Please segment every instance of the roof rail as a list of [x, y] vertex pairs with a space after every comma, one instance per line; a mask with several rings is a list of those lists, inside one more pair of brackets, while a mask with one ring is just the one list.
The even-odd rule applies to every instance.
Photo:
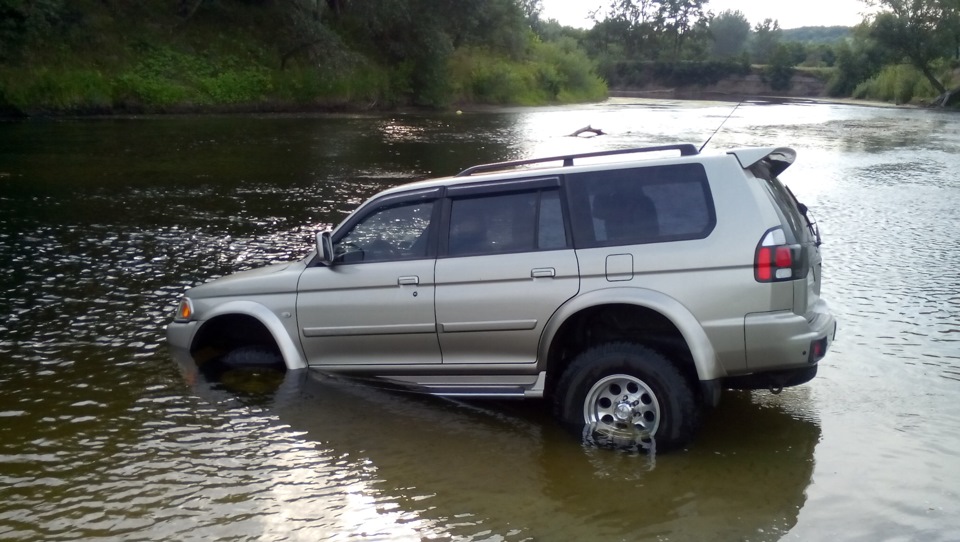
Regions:
[[631, 154], [675, 150], [680, 151], [680, 156], [690, 156], [699, 154], [697, 148], [692, 144], [675, 144], [669, 145], [625, 149], [611, 150], [569, 155], [510, 161], [472, 166], [458, 173], [456, 177], [470, 176], [470, 175], [508, 169], [526, 165], [549, 162], [562, 161], [564, 167], [573, 166], [575, 159], [626, 154]]

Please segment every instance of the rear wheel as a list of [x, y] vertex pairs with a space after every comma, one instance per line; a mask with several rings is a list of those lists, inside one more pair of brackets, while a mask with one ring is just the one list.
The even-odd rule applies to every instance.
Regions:
[[667, 450], [683, 446], [690, 441], [699, 425], [700, 415], [698, 404], [688, 382], [674, 365], [658, 352], [639, 344], [624, 342], [613, 342], [599, 345], [586, 350], [576, 357], [559, 381], [554, 404], [556, 414], [562, 422], [592, 441], [603, 444], [648, 446], [655, 441], [657, 450]]

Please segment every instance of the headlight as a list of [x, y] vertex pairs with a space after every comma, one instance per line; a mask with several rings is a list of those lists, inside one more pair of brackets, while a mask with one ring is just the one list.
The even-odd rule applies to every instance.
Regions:
[[190, 321], [194, 312], [192, 301], [187, 297], [183, 297], [180, 301], [175, 314], [174, 319], [175, 321], [182, 322]]

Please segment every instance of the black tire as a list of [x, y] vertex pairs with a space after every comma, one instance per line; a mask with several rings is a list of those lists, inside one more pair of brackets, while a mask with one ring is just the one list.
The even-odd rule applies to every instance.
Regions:
[[273, 393], [283, 381], [286, 371], [286, 367], [282, 357], [276, 349], [264, 346], [243, 346], [230, 351], [218, 359], [202, 365], [201, 370], [208, 379], [229, 391], [249, 395], [260, 395]]
[[284, 366], [284, 362], [279, 352], [275, 349], [263, 346], [243, 346], [230, 351], [221, 358], [220, 362], [224, 367], [237, 369], [244, 368], [275, 368]]
[[664, 356], [645, 346], [627, 342], [612, 342], [591, 347], [577, 356], [560, 378], [554, 396], [554, 412], [561, 422], [591, 441], [603, 445], [628, 446], [639, 445], [646, 448], [655, 442], [655, 450], [662, 451], [679, 448], [690, 442], [699, 426], [701, 412], [690, 385], [677, 368]]

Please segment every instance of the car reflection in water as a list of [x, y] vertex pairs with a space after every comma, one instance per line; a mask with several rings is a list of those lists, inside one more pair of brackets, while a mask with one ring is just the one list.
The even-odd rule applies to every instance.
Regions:
[[775, 396], [765, 392], [727, 392], [718, 408], [706, 417], [701, 436], [688, 450], [662, 455], [647, 451], [622, 452], [579, 442], [554, 421], [539, 402], [463, 402], [383, 389], [302, 369], [271, 376], [260, 373], [205, 376], [196, 371], [196, 364], [180, 363], [193, 391], [215, 404], [236, 401], [264, 409], [257, 415], [272, 417], [271, 423], [286, 427], [330, 462], [338, 479], [352, 480], [351, 486], [332, 492], [327, 488], [298, 488], [305, 495], [321, 493], [344, 502], [332, 504], [299, 499], [292, 504], [302, 508], [282, 514], [285, 518], [331, 516], [320, 522], [329, 536], [331, 530], [398, 539], [443, 537], [564, 540], [620, 539], [721, 540], [778, 540], [796, 524], [814, 468], [814, 450], [821, 436], [819, 422], [809, 412], [808, 388], [799, 387]]

